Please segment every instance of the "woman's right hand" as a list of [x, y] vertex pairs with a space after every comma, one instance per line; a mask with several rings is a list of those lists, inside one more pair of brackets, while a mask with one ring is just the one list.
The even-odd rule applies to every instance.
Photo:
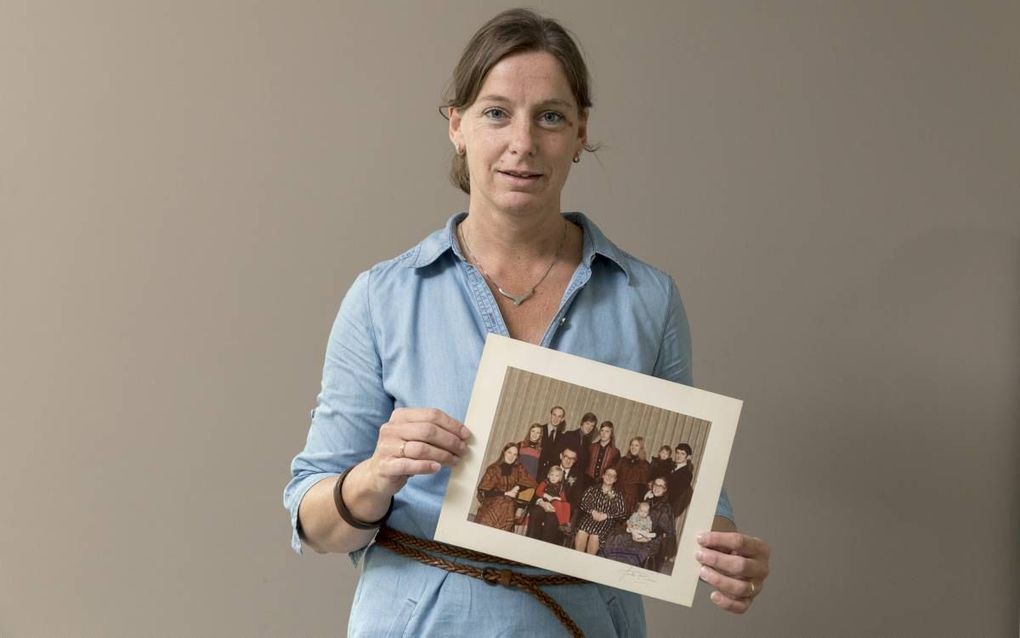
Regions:
[[398, 408], [392, 412], [389, 421], [380, 427], [375, 453], [366, 461], [377, 490], [393, 495], [402, 488], [409, 476], [436, 473], [443, 465], [452, 466], [459, 461], [467, 449], [465, 441], [471, 436], [466, 426], [437, 408]]

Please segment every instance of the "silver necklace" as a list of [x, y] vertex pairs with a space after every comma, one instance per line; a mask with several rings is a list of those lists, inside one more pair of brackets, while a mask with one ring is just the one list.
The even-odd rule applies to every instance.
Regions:
[[546, 278], [558, 259], [565, 242], [567, 227], [567, 221], [563, 222], [563, 232], [556, 253], [541, 278], [526, 292], [519, 295], [515, 295], [503, 289], [487, 272], [473, 254], [468, 246], [466, 238], [466, 232], [458, 224], [457, 231], [469, 262], [478, 268], [487, 281], [496, 289], [498, 293], [512, 302], [515, 307], [519, 306], [534, 295], [537, 288]]

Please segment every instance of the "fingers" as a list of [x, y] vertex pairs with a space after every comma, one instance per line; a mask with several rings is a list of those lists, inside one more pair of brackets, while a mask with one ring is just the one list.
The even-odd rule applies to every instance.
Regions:
[[726, 611], [737, 614], [743, 614], [750, 608], [753, 599], [746, 598], [744, 599], [735, 599], [725, 595], [718, 591], [714, 591], [709, 597], [715, 605]]
[[700, 569], [699, 577], [722, 594], [735, 600], [750, 599], [757, 595], [761, 588], [756, 581], [731, 577], [712, 568], [703, 565]]
[[440, 410], [432, 408], [399, 408], [392, 413], [389, 422], [381, 426], [375, 454], [375, 465], [380, 475], [389, 479], [437, 472], [444, 465], [451, 466], [457, 463], [466, 451], [465, 439], [470, 436], [469, 430], [461, 423]]
[[708, 532], [699, 535], [697, 541], [702, 547], [696, 554], [696, 559], [701, 563], [700, 578], [717, 589], [709, 596], [715, 605], [727, 611], [739, 614], [745, 613], [761, 590], [763, 583], [769, 573], [770, 548], [767, 543], [757, 538], [734, 532]]
[[412, 475], [431, 474], [437, 472], [441, 469], [441, 464], [435, 461], [423, 460], [419, 460], [408, 458], [390, 458], [380, 465], [379, 471], [384, 477], [391, 478], [405, 478]]
[[709, 549], [703, 548], [696, 553], [696, 559], [703, 565], [708, 566], [726, 575], [744, 579], [764, 579], [768, 574], [767, 562], [756, 558], [723, 553]]
[[747, 580], [728, 576], [710, 567], [703, 565], [700, 569], [700, 579], [717, 589], [711, 593], [710, 598], [715, 605], [726, 611], [737, 614], [743, 614], [749, 609], [754, 599], [761, 592], [761, 581]]
[[427, 443], [421, 440], [409, 440], [402, 444], [403, 449], [402, 454], [399, 453], [394, 456], [414, 459], [435, 461], [443, 465], [447, 465], [452, 466], [458, 462], [463, 449], [458, 453], [453, 453], [439, 445], [435, 445]]
[[[470, 434], [466, 427], [439, 410], [415, 408], [416, 409], [397, 409], [391, 416], [391, 421], [381, 427], [381, 438], [384, 433], [389, 434], [402, 441], [412, 442], [417, 441], [424, 442], [459, 456], [466, 450], [465, 440]], [[405, 448], [405, 455], [410, 452]]]
[[398, 408], [391, 414], [390, 423], [394, 424], [403, 423], [431, 423], [465, 440], [470, 436], [469, 430], [461, 423], [437, 408]]
[[459, 462], [459, 455], [421, 441], [404, 441], [397, 444], [380, 445], [377, 449], [377, 455], [381, 449], [390, 449], [389, 454], [383, 453], [377, 464], [380, 474], [389, 477], [407, 476], [421, 474], [429, 474], [439, 471], [443, 465], [451, 466]]
[[701, 546], [727, 553], [753, 557], [759, 557], [767, 561], [770, 555], [770, 549], [767, 543], [756, 537], [749, 536], [738, 532], [706, 532], [699, 535], [697, 541]]

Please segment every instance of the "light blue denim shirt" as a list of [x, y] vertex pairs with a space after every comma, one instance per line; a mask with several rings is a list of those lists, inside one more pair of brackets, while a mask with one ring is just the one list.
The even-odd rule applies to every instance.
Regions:
[[[480, 272], [466, 262], [455, 239], [455, 227], [467, 214], [461, 212], [409, 251], [358, 276], [343, 301], [329, 337], [321, 389], [304, 450], [292, 460], [292, 479], [284, 490], [284, 503], [291, 513], [293, 550], [301, 552], [297, 515], [302, 498], [312, 485], [372, 455], [379, 429], [396, 407], [436, 407], [463, 421], [487, 333], [509, 335], [495, 300]], [[613, 245], [583, 213], [566, 213], [565, 218], [583, 228], [583, 255], [540, 345], [681, 383], [692, 384], [689, 325], [672, 277], [640, 261]], [[566, 632], [552, 613], [529, 594], [417, 563], [373, 544], [351, 556], [362, 568], [348, 629], [350, 636], [559, 636]], [[645, 636], [644, 612], [640, 596], [598, 584], [546, 587], [589, 637]], [[412, 477], [398, 494], [388, 524], [398, 530], [425, 538], [433, 538], [450, 471], [445, 467], [438, 474]], [[717, 514], [733, 519], [725, 491], [720, 495]]]

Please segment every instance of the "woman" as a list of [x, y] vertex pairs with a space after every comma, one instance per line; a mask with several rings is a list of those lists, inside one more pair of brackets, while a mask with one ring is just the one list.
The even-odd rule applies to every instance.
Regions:
[[[561, 214], [560, 195], [570, 170], [586, 149], [590, 94], [587, 68], [575, 42], [559, 24], [523, 9], [499, 13], [473, 36], [456, 67], [446, 108], [453, 159], [452, 181], [468, 195], [468, 212], [452, 216], [444, 227], [398, 258], [380, 263], [358, 277], [345, 296], [328, 341], [322, 384], [305, 448], [294, 460], [284, 500], [292, 518], [292, 547], [300, 553], [303, 543], [319, 552], [345, 552], [362, 565], [348, 630], [349, 635], [472, 635], [481, 626], [503, 634], [555, 635], [564, 629], [543, 604], [468, 576], [442, 571], [372, 543], [385, 517], [385, 527], [425, 538], [433, 536], [450, 471], [465, 453], [471, 432], [462, 424], [486, 334], [493, 332], [687, 384], [691, 384], [688, 324], [675, 286], [669, 277], [620, 250], [583, 214]], [[721, 496], [714, 532], [706, 534], [702, 558], [717, 606], [737, 613], [747, 610], [767, 573], [767, 545], [735, 531], [728, 502]], [[587, 636], [645, 635], [641, 597], [593, 583], [548, 588], [575, 624]], [[508, 596], [522, 613], [506, 614]], [[463, 600], [472, 600], [471, 614], [464, 614]]]
[[637, 504], [644, 496], [648, 488], [650, 469], [646, 456], [643, 437], [633, 437], [629, 442], [627, 454], [620, 459], [616, 466], [618, 477], [618, 482], [628, 512], [633, 512]]
[[539, 479], [538, 473], [539, 461], [542, 449], [543, 425], [538, 423], [533, 423], [529, 428], [524, 439], [520, 442], [519, 447], [520, 451], [519, 458], [521, 464], [535, 482]]
[[480, 505], [475, 516], [476, 523], [508, 531], [513, 530], [518, 493], [524, 488], [533, 488], [536, 484], [533, 477], [527, 473], [519, 460], [519, 451], [518, 444], [510, 442], [503, 446], [499, 459], [487, 467], [477, 488], [477, 495]]
[[[663, 445], [659, 450], [656, 458], [651, 461], [649, 476], [649, 482], [653, 481], [657, 478], [666, 476], [672, 467], [672, 448], [668, 445]], [[651, 489], [651, 485], [649, 485], [649, 490]]]
[[580, 506], [581, 515], [578, 520], [574, 543], [574, 549], [591, 554], [598, 554], [600, 542], [607, 537], [614, 524], [625, 518], [627, 514], [622, 495], [614, 488], [617, 478], [617, 472], [611, 468], [607, 468], [602, 476], [601, 484], [590, 486], [583, 495]]
[[597, 483], [599, 479], [607, 469], [615, 466], [620, 457], [620, 452], [615, 445], [614, 432], [614, 423], [605, 420], [599, 427], [599, 438], [589, 446], [588, 461], [586, 469], [586, 474], [591, 484]]
[[649, 516], [652, 520], [652, 532], [655, 536], [646, 542], [634, 539], [632, 535], [625, 533], [613, 534], [606, 543], [603, 549], [603, 555], [608, 558], [636, 566], [649, 568], [658, 571], [668, 558], [672, 558], [676, 551], [676, 533], [673, 516], [669, 503], [667, 482], [661, 477], [653, 480], [650, 494], [641, 502], [649, 504]]

